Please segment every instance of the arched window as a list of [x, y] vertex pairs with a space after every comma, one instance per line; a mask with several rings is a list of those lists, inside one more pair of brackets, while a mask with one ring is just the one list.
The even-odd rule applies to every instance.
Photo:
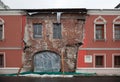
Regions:
[[106, 20], [101, 16], [97, 17], [94, 21], [94, 40], [106, 40]]
[[120, 40], [120, 16], [116, 17], [113, 21], [113, 39], [116, 40]]
[[4, 21], [1, 17], [0, 19], [0, 40], [3, 40], [4, 38]]

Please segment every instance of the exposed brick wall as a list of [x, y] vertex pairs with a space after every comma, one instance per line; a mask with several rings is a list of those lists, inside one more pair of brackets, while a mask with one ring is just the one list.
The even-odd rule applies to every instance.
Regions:
[[[83, 32], [84, 22], [86, 22], [82, 19], [85, 19], [85, 15], [82, 15], [78, 13], [75, 14], [71, 13], [62, 13], [60, 19], [62, 30], [62, 38], [60, 39], [53, 39], [53, 30], [52, 32], [53, 27], [53, 23], [57, 23], [57, 15], [55, 14], [49, 13], [47, 14], [38, 14], [30, 16], [27, 16], [27, 23], [25, 29], [25, 40], [24, 38], [25, 44], [25, 48], [24, 63], [24, 67], [27, 67], [31, 69], [33, 68], [33, 57], [36, 52], [45, 51], [53, 51], [57, 53], [61, 56], [64, 55], [64, 71], [75, 71], [77, 56], [78, 49], [79, 47], [83, 42], [82, 43], [83, 37]], [[37, 39], [33, 38], [33, 28], [32, 24], [34, 23], [42, 23], [43, 26], [42, 33], [43, 36], [42, 39]], [[62, 67], [61, 65], [61, 69], [62, 71]]]

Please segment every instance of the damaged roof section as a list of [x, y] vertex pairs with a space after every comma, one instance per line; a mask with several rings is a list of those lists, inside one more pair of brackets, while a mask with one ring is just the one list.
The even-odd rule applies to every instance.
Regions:
[[[87, 14], [87, 9], [83, 8], [79, 9], [28, 9], [24, 10], [28, 13], [28, 15], [32, 16], [40, 14], [57, 14], [57, 23], [60, 23], [60, 18], [63, 13], [67, 13], [76, 14], [83, 15]], [[80, 18], [78, 17], [79, 20], [85, 20], [85, 16], [81, 16]]]
[[85, 13], [87, 13], [87, 9], [83, 8], [79, 9], [81, 8], [78, 9], [76, 8], [74, 9], [25, 9], [25, 11], [30, 12], [79, 12], [87, 14]]
[[[85, 9], [27, 9], [26, 12], [28, 13], [27, 18], [27, 23], [25, 29], [25, 34], [24, 38], [25, 44], [25, 60], [25, 67], [30, 67], [30, 69], [35, 68], [37, 68], [34, 66], [36, 66], [34, 62], [37, 62], [37, 60], [33, 59], [34, 55], [38, 54], [42, 54], [41, 52], [47, 53], [45, 52], [46, 50], [48, 54], [48, 56], [51, 51], [54, 52], [51, 54], [58, 53], [55, 55], [59, 55], [61, 59], [59, 60], [63, 60], [62, 66], [61, 64], [58, 65], [61, 65], [60, 68], [61, 71], [67, 71], [65, 72], [75, 71], [77, 55], [78, 50], [79, 46], [81, 46], [83, 42], [84, 32], [83, 28], [84, 26], [87, 10]], [[36, 70], [36, 71], [40, 70], [41, 71], [40, 69]], [[39, 68], [39, 66], [36, 67]], [[45, 67], [40, 67], [43, 68]], [[52, 61], [51, 59], [50, 61]], [[63, 64], [64, 62], [64, 66]]]
[[87, 9], [83, 8], [79, 9], [25, 9], [26, 13], [27, 11], [29, 15], [33, 15], [39, 13], [52, 13], [61, 12], [64, 13], [62, 12], [67, 13], [65, 12], [70, 13], [75, 13], [86, 14], [87, 13]]

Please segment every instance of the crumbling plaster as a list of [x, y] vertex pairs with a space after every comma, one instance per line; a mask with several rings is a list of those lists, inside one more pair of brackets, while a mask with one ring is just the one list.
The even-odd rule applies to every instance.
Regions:
[[[66, 72], [70, 71], [69, 72], [75, 71], [77, 56], [77, 54], [79, 46], [81, 46], [83, 42], [83, 29], [85, 21], [85, 15], [82, 15], [78, 13], [61, 13], [60, 20], [59, 22], [61, 23], [62, 31], [62, 38], [60, 39], [53, 39], [53, 23], [57, 23], [57, 14], [55, 13], [39, 13], [32, 15], [28, 15], [27, 18], [27, 23], [25, 29], [25, 33], [24, 38], [25, 46], [24, 53], [25, 51], [24, 58], [24, 67], [27, 68], [32, 69], [33, 67], [31, 66], [34, 66], [32, 60], [33, 62], [33, 57], [36, 52], [45, 51], [52, 51], [58, 53], [61, 57], [63, 54], [64, 58], [63, 56], [64, 65], [60, 65], [63, 66], [65, 66], [60, 68], [62, 69], [60, 70], [64, 70], [61, 68], [64, 68], [65, 73]], [[43, 27], [42, 32], [42, 38], [37, 39], [33, 38], [33, 23], [42, 23]]]

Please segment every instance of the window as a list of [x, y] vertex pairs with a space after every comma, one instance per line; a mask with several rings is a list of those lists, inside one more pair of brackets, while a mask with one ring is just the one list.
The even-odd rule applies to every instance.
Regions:
[[0, 40], [4, 39], [3, 38], [3, 25], [0, 25]]
[[114, 36], [115, 40], [120, 40], [120, 24], [115, 24], [114, 29]]
[[95, 67], [104, 67], [104, 57], [102, 56], [97, 55], [96, 57], [95, 55]]
[[103, 40], [104, 38], [104, 25], [100, 24], [102, 25], [96, 25], [96, 29], [95, 27], [96, 33], [96, 40]]
[[4, 55], [2, 54], [0, 54], [0, 67], [4, 67]]
[[120, 55], [116, 55], [115, 57], [114, 55], [114, 67], [120, 67]]
[[0, 19], [0, 40], [3, 40], [4, 38], [4, 21], [1, 17]]
[[120, 40], [120, 16], [117, 16], [113, 21], [113, 39], [116, 40]]
[[106, 21], [102, 16], [98, 16], [94, 21], [94, 40], [106, 40]]
[[33, 24], [33, 31], [34, 29], [33, 37], [36, 38], [42, 38], [42, 24], [38, 23], [34, 23], [36, 24]]
[[62, 38], [61, 31], [61, 24], [59, 23], [54, 23], [53, 26], [53, 37], [54, 39], [58, 39]]

